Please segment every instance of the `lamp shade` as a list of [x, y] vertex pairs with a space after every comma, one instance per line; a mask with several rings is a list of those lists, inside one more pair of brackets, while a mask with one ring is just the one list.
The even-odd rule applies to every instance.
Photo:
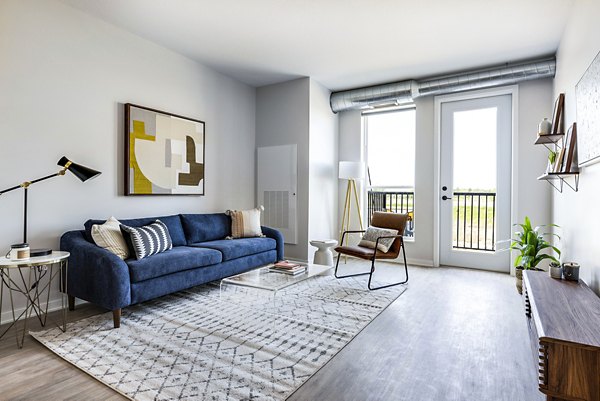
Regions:
[[72, 162], [64, 156], [58, 161], [58, 165], [63, 167], [72, 173], [83, 182], [96, 177], [102, 173], [92, 169]]
[[365, 173], [365, 164], [361, 162], [345, 161], [339, 161], [339, 179], [353, 179], [357, 180], [364, 179]]

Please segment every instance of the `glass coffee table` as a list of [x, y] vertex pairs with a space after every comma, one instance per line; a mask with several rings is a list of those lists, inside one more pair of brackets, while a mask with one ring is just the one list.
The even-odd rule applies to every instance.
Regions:
[[304, 263], [301, 264], [307, 267], [306, 271], [297, 275], [289, 275], [284, 273], [268, 271], [272, 264], [243, 273], [222, 279], [220, 283], [220, 289], [222, 293], [228, 287], [238, 287], [251, 288], [261, 290], [270, 291], [273, 296], [279, 291], [315, 276], [320, 275], [325, 275], [333, 269], [333, 266], [319, 265]]

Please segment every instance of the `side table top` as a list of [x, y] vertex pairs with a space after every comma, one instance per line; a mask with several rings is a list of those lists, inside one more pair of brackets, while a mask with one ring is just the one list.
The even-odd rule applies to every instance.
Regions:
[[14, 260], [4, 257], [0, 257], [0, 268], [9, 268], [28, 267], [48, 265], [50, 264], [57, 263], [66, 259], [70, 256], [70, 252], [60, 251], [53, 251], [51, 254], [42, 256], [27, 258], [29, 259]]

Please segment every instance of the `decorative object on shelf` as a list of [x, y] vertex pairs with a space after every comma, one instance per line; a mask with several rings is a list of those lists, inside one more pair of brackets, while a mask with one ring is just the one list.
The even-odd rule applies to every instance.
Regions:
[[[555, 251], [559, 258], [561, 253], [559, 249], [548, 242], [544, 237], [550, 235], [560, 239], [558, 235], [554, 233], [540, 233], [540, 229], [548, 225], [532, 227], [530, 219], [526, 216], [523, 224], [514, 224], [514, 226], [519, 226], [522, 230], [516, 232], [511, 244], [510, 249], [519, 251], [519, 254], [515, 260], [516, 274], [516, 286], [520, 295], [522, 292], [522, 276], [523, 270], [540, 270], [537, 266], [542, 261], [546, 259], [556, 263], [560, 263], [558, 259], [551, 254], [541, 253], [545, 250]], [[557, 227], [559, 226], [552, 224], [548, 226]]]
[[579, 124], [578, 153], [578, 166], [580, 167], [600, 161], [600, 52], [592, 62], [575, 87], [576, 97], [576, 102], [577, 120]]
[[357, 188], [356, 187], [356, 180], [362, 180], [365, 176], [365, 164], [361, 162], [343, 161], [339, 161], [339, 179], [347, 180], [347, 187], [343, 212], [340, 236], [340, 245], [343, 246], [342, 239], [343, 232], [350, 230], [350, 224], [352, 204], [352, 198], [355, 202], [355, 206], [358, 218], [358, 222], [362, 231], [363, 227], [360, 205]]
[[[93, 178], [101, 174], [101, 172], [92, 169], [72, 162], [64, 156], [58, 161], [57, 165], [63, 167], [59, 172], [40, 178], [30, 181], [26, 181], [18, 185], [0, 191], [0, 195], [20, 188], [24, 188], [24, 206], [23, 237], [23, 243], [27, 244], [27, 220], [28, 190], [31, 185], [57, 176], [61, 176], [65, 175], [66, 171], [69, 171], [83, 182]], [[53, 252], [49, 249], [34, 249], [30, 250], [30, 257], [48, 255]]]
[[125, 109], [125, 195], [204, 195], [205, 185], [205, 122], [127, 103]]
[[554, 167], [554, 173], [558, 173], [562, 172], [562, 168], [564, 160], [565, 153], [565, 149], [563, 148], [562, 147], [558, 153], [556, 161]]
[[30, 259], [30, 249], [29, 244], [25, 243], [12, 244], [10, 251], [6, 254], [6, 258], [14, 261], [19, 260]]
[[567, 262], [563, 263], [563, 274], [565, 279], [571, 281], [579, 281], [579, 274], [580, 266], [578, 263], [572, 262]]
[[562, 277], [562, 267], [559, 263], [552, 261], [549, 266], [549, 271], [550, 277], [551, 277], [555, 279], [561, 279]]
[[556, 162], [557, 154], [555, 151], [551, 150], [549, 150], [548, 159], [548, 165], [546, 171], [546, 173], [549, 173], [554, 171], [554, 167]]
[[552, 123], [547, 119], [549, 118], [545, 118], [539, 123], [538, 128], [538, 135], [542, 136], [545, 135], [549, 135], [551, 132], [552, 127]]
[[569, 129], [566, 136], [564, 151], [565, 149], [565, 159], [563, 165], [562, 172], [568, 173], [572, 171], [574, 158], [576, 155], [577, 133], [577, 123], [574, 122]]
[[552, 135], [564, 134], [564, 107], [565, 97], [564, 93], [561, 93], [555, 102], [553, 115], [552, 120]]

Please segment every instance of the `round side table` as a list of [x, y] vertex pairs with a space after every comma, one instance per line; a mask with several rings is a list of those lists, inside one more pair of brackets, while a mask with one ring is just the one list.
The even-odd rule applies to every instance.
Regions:
[[[66, 296], [67, 290], [66, 288], [69, 252], [55, 251], [48, 255], [19, 260], [12, 260], [5, 257], [0, 257], [0, 321], [1, 324], [2, 299], [5, 286], [10, 294], [10, 300], [13, 322], [0, 334], [0, 338], [4, 336], [11, 327], [15, 326], [15, 333], [18, 348], [22, 348], [27, 330], [27, 319], [35, 315], [39, 320], [41, 325], [45, 327], [47, 318], [51, 287], [54, 281], [59, 280], [59, 287], [62, 294], [62, 332], [66, 331]], [[20, 293], [25, 297], [26, 303], [25, 309], [21, 313], [16, 312], [13, 293]], [[23, 320], [23, 326], [20, 330], [17, 325], [20, 320]]]
[[331, 239], [325, 240], [314, 240], [310, 241], [311, 245], [318, 248], [314, 255], [314, 264], [333, 266], [333, 255], [330, 249], [337, 245], [338, 241]]

